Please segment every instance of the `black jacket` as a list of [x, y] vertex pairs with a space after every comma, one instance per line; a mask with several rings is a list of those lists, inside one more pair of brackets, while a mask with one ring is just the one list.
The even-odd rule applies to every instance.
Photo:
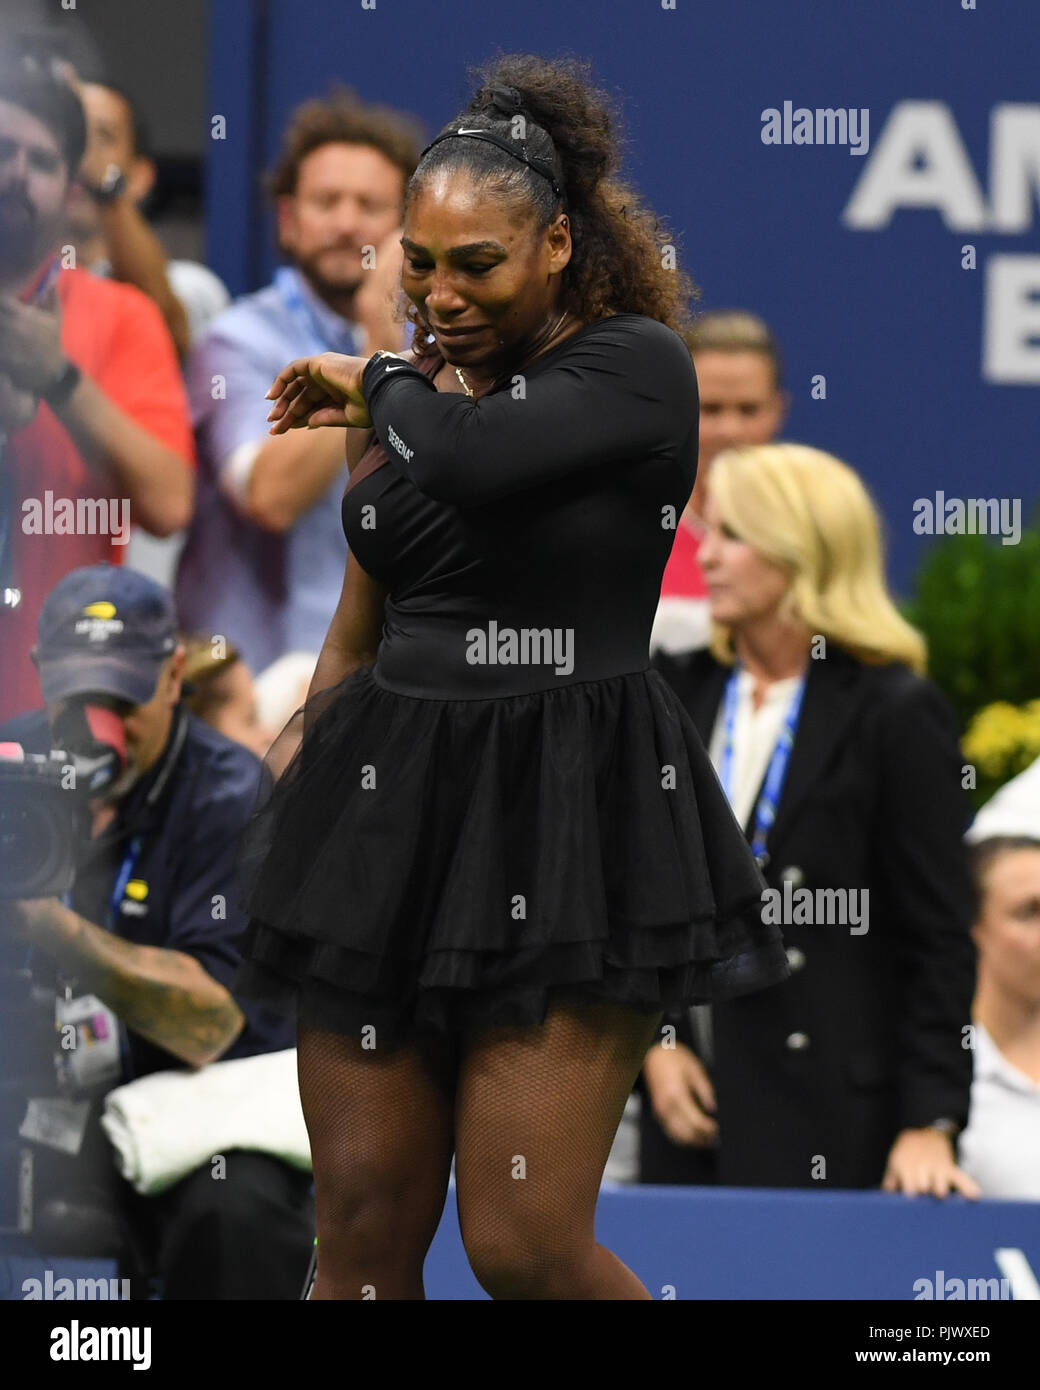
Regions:
[[[899, 664], [868, 666], [831, 644], [825, 659], [811, 660], [799, 724], [775, 821], [769, 833], [764, 875], [770, 888], [868, 890], [866, 933], [845, 925], [797, 924], [789, 899], [782, 926], [793, 975], [781, 985], [713, 1007], [714, 1079], [719, 1109], [718, 1181], [726, 1185], [868, 1187], [880, 1184], [888, 1151], [898, 1131], [944, 1118], [967, 1123], [973, 1053], [965, 1046], [975, 979], [975, 955], [970, 933], [976, 900], [961, 839], [970, 819], [954, 712], [938, 687]], [[658, 658], [653, 663], [676, 690], [708, 745], [728, 673], [707, 651]], [[676, 1018], [682, 1040], [694, 1045], [687, 1014]], [[667, 1144], [680, 1168], [689, 1150]], [[645, 1104], [646, 1124], [657, 1126]]]

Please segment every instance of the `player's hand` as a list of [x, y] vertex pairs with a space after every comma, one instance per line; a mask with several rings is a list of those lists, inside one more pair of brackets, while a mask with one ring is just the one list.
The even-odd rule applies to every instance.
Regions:
[[643, 1072], [655, 1115], [666, 1135], [676, 1144], [698, 1147], [710, 1147], [718, 1136], [718, 1125], [715, 1119], [716, 1099], [710, 1078], [698, 1057], [687, 1046], [677, 1042], [672, 1049], [658, 1043], [650, 1049], [644, 1061]]
[[272, 423], [269, 433], [278, 436], [290, 429], [305, 427], [370, 427], [371, 423], [361, 386], [361, 378], [369, 359], [333, 353], [325, 353], [317, 356], [293, 360], [276, 378], [265, 396], [275, 402], [268, 418]]
[[972, 1178], [957, 1167], [954, 1145], [947, 1135], [935, 1128], [905, 1129], [897, 1137], [890, 1152], [881, 1190], [892, 1192], [901, 1191], [909, 1195], [927, 1194], [944, 1197], [954, 1190], [973, 1200], [982, 1196], [980, 1187]]

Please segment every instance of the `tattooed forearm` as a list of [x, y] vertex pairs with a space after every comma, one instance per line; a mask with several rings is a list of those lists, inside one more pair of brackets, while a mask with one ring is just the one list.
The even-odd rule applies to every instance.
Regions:
[[225, 987], [211, 977], [195, 959], [182, 953], [151, 948], [136, 948], [153, 956], [152, 962], [141, 961], [141, 970], [132, 976], [124, 972], [114, 976], [111, 997], [104, 1000], [131, 1029], [195, 1067], [219, 1058], [244, 1026], [244, 1016]]
[[45, 899], [19, 904], [28, 937], [54, 957], [65, 972], [75, 977], [80, 988], [95, 994], [133, 1031], [192, 1066], [200, 1067], [221, 1056], [244, 1026], [244, 1016], [226, 988], [207, 973], [197, 960], [183, 952], [133, 944], [101, 929], [53, 899]]

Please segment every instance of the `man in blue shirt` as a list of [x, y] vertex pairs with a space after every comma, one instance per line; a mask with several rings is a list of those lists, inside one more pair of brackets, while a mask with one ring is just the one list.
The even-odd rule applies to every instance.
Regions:
[[364, 107], [347, 93], [306, 103], [294, 113], [269, 186], [277, 211], [279, 248], [287, 260], [269, 286], [241, 298], [211, 324], [188, 358], [187, 377], [199, 457], [196, 512], [178, 570], [177, 603], [185, 628], [232, 639], [255, 672], [292, 649], [319, 652], [340, 593], [346, 558], [339, 506], [348, 477], [344, 436], [337, 432], [291, 432], [276, 438], [269, 435], [267, 390], [278, 373], [294, 358], [328, 351], [357, 355], [406, 346], [406, 331], [394, 312], [401, 262], [399, 239], [405, 186], [421, 147], [420, 133], [410, 120], [388, 109]]
[[77, 1213], [109, 1207], [135, 1247], [148, 1251], [133, 1274], [159, 1273], [166, 1298], [299, 1298], [313, 1237], [311, 1176], [266, 1153], [231, 1150], [222, 1182], [205, 1165], [159, 1196], [142, 1198], [117, 1174], [111, 1149], [97, 1125], [105, 1094], [112, 1087], [159, 1070], [172, 1070], [292, 1048], [296, 1039], [292, 1021], [232, 997], [229, 986], [239, 961], [238, 940], [244, 928], [236, 872], [237, 839], [256, 806], [261, 766], [255, 755], [192, 717], [180, 700], [184, 648], [178, 642], [172, 597], [153, 581], [124, 567], [98, 565], [73, 571], [52, 590], [41, 611], [35, 657], [47, 708], [9, 721], [0, 735], [32, 754], [64, 745], [63, 721], [83, 706], [107, 724], [106, 744], [125, 745], [123, 769], [105, 794], [89, 801], [90, 834], [77, 846], [75, 883], [64, 899], [37, 896], [0, 904], [7, 926], [28, 945], [36, 985], [53, 980], [59, 998], [89, 1000], [93, 1036], [114, 1039], [108, 1058], [102, 1046], [87, 1048], [104, 1070], [78, 1079], [91, 1107], [65, 1153], [39, 1149], [38, 1188], [44, 1188], [37, 1217], [42, 1241], [67, 1254], [75, 1253]]

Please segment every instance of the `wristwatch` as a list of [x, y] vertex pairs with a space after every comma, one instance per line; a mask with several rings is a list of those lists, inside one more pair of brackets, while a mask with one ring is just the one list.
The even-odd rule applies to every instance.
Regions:
[[103, 205], [110, 204], [122, 196], [126, 189], [126, 177], [117, 163], [110, 163], [106, 168], [99, 184], [93, 187], [88, 187], [88, 191], [96, 203]]
[[925, 1127], [937, 1130], [947, 1136], [952, 1142], [956, 1140], [962, 1128], [955, 1120], [945, 1117], [934, 1120]]
[[81, 372], [74, 362], [67, 360], [61, 373], [52, 384], [40, 393], [42, 398], [51, 408], [56, 410], [65, 405], [81, 381]]

